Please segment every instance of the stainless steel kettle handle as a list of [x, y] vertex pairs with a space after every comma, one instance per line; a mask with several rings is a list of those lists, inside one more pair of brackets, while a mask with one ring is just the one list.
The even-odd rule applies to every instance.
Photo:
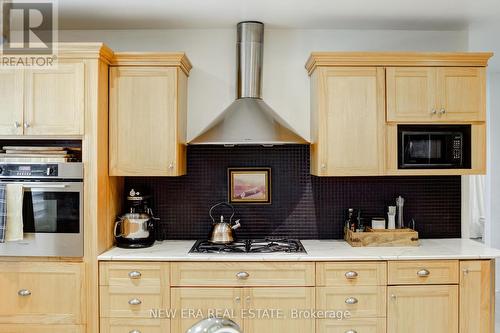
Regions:
[[225, 206], [229, 207], [232, 211], [232, 215], [230, 216], [229, 223], [230, 225], [232, 222], [232, 220], [235, 214], [235, 210], [233, 206], [230, 204], [226, 202], [221, 202], [212, 206], [209, 211], [209, 215], [211, 218], [213, 222], [213, 224], [216, 224], [216, 222], [212, 214], [213, 209], [219, 206], [225, 205]]

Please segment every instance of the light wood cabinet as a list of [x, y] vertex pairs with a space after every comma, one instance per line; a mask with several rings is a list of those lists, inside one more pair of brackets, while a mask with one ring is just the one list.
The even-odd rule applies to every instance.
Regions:
[[389, 67], [387, 71], [387, 121], [392, 122], [452, 122], [485, 121], [486, 104], [485, 67]]
[[171, 267], [172, 271], [172, 285], [175, 286], [280, 286], [314, 286], [315, 282], [315, 278], [314, 270], [315, 266], [313, 262], [235, 262], [182, 262], [178, 263], [172, 263]]
[[9, 70], [5, 69], [0, 71], [0, 104], [2, 108], [0, 120], [0, 135], [23, 135], [23, 128], [22, 126], [24, 117], [23, 108], [23, 96], [24, 74], [22, 70], [16, 69]]
[[386, 323], [385, 318], [364, 318], [366, 319], [344, 320], [331, 319], [329, 320], [318, 320], [316, 327], [316, 333], [353, 333], [351, 332], [360, 333], [386, 333]]
[[386, 317], [386, 286], [357, 286], [343, 287], [339, 286], [337, 287], [316, 287], [316, 294], [317, 302], [316, 304], [319, 309], [327, 311], [333, 309], [340, 311], [349, 311], [351, 318], [361, 318], [382, 317]]
[[14, 325], [4, 324], [0, 324], [0, 332], [5, 333], [59, 333], [84, 333], [86, 327], [83, 325], [52, 325], [20, 324]]
[[[302, 317], [295, 311], [302, 309], [310, 310], [315, 308], [315, 287], [303, 287], [285, 288], [276, 287], [272, 288], [244, 288], [244, 307], [246, 311], [245, 315], [243, 329], [244, 333], [267, 333], [286, 332], [293, 333], [314, 332], [315, 326], [315, 322], [314, 318]], [[258, 310], [260, 309], [268, 310], [269, 318], [265, 313], [259, 315]], [[269, 310], [276, 309], [281, 311], [280, 315], [276, 313], [272, 314]], [[252, 318], [252, 314], [256, 314], [257, 318]]]
[[0, 96], [0, 100], [6, 105], [4, 116], [0, 122], [0, 135], [64, 136], [83, 135], [84, 131], [85, 85], [85, 69], [83, 61], [76, 61], [61, 60], [55, 69], [32, 69], [24, 70], [7, 71], [0, 73], [0, 86], [5, 85]]
[[170, 321], [167, 319], [155, 318], [157, 319], [138, 319], [116, 318], [101, 318], [100, 323], [100, 333], [138, 333], [170, 333]]
[[388, 286], [387, 326], [387, 333], [399, 333], [403, 332], [408, 333], [435, 332], [446, 333], [458, 333], [459, 318], [458, 317], [458, 285], [430, 285], [428, 286]]
[[186, 174], [186, 161], [187, 73], [175, 66], [167, 67], [157, 67], [153, 66], [115, 66], [110, 69], [109, 152], [109, 170], [111, 176], [179, 176]]
[[319, 176], [362, 176], [383, 174], [384, 170], [385, 142], [384, 124], [385, 120], [385, 94], [384, 69], [373, 67], [360, 68], [356, 67], [336, 68], [324, 68], [320, 67], [311, 75], [311, 134], [312, 138], [311, 153], [311, 174]]
[[0, 289], [2, 293], [2, 302], [0, 302], [0, 324], [58, 324], [73, 325], [85, 323], [84, 309], [82, 305], [84, 301], [84, 265], [79, 263], [10, 262], [0, 263]]
[[177, 312], [175, 316], [172, 320], [172, 333], [184, 333], [193, 325], [197, 322], [212, 315], [229, 318], [241, 326], [243, 325], [240, 314], [243, 307], [243, 289], [239, 288], [224, 288], [220, 287], [210, 288], [196, 288], [187, 287], [183, 288], [171, 288], [172, 298], [172, 309]]
[[388, 262], [388, 285], [411, 284], [457, 284], [459, 280], [459, 260], [419, 260], [417, 261], [392, 261]]
[[494, 276], [495, 266], [493, 260], [478, 260], [474, 261], [460, 261], [460, 333], [493, 333], [495, 330], [494, 297], [495, 290], [494, 285]]

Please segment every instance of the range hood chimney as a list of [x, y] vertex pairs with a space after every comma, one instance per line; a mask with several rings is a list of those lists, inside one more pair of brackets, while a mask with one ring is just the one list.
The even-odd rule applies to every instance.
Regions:
[[237, 99], [224, 110], [222, 114], [218, 117], [198, 136], [188, 144], [218, 144], [231, 146], [236, 145], [267, 145], [290, 144], [305, 144], [309, 143], [299, 135], [269, 106], [262, 100], [261, 89], [263, 58], [263, 48], [264, 24], [260, 22], [246, 21], [237, 24]]

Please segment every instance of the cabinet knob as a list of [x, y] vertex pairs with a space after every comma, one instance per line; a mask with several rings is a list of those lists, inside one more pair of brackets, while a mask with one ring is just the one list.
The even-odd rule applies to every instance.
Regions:
[[129, 305], [139, 305], [143, 302], [141, 300], [137, 298], [132, 298], [134, 299], [130, 299], [128, 302]]
[[22, 289], [18, 291], [18, 295], [24, 297], [29, 296], [31, 295], [31, 291], [27, 289]]
[[463, 269], [463, 271], [464, 275], [470, 274], [468, 273], [470, 272], [469, 269]]
[[240, 297], [235, 297], [235, 301], [236, 303], [240, 303], [241, 299]]
[[174, 167], [174, 163], [170, 163], [168, 167], [169, 169], [173, 169]]
[[26, 122], [24, 122], [24, 126], [23, 124], [24, 128], [29, 128], [30, 127], [30, 123]]
[[141, 277], [141, 273], [138, 271], [132, 271], [128, 273], [129, 278], [134, 279], [139, 279]]
[[357, 304], [358, 303], [358, 299], [354, 297], [347, 297], [349, 298], [345, 299], [345, 303], [351, 305]]
[[250, 275], [248, 272], [244, 272], [245, 271], [241, 272], [238, 272], [236, 275], [237, 279], [242, 279], [240, 280], [248, 279]]
[[16, 121], [14, 123], [15, 128], [20, 128], [21, 126], [20, 122]]
[[141, 333], [141, 331], [136, 329], [129, 331], [129, 333]]
[[436, 115], [437, 114], [437, 110], [435, 109], [434, 109], [430, 111], [431, 116], [432, 115]]
[[391, 300], [395, 301], [397, 298], [398, 297], [394, 294], [391, 294], [390, 296]]
[[418, 271], [417, 274], [420, 277], [426, 277], [430, 275], [430, 272], [426, 269], [422, 269]]
[[446, 112], [447, 111], [443, 108], [441, 108], [440, 113], [442, 115], [444, 115]]
[[345, 333], [357, 333], [357, 331], [352, 329], [345, 331]]
[[324, 169], [322, 170], [326, 169], [326, 164], [322, 163], [324, 164], [321, 164], [321, 169]]
[[356, 279], [358, 277], [358, 273], [354, 271], [349, 271], [345, 273], [345, 277], [348, 279]]
[[246, 303], [250, 303], [251, 299], [251, 297], [250, 296], [246, 296], [245, 299]]

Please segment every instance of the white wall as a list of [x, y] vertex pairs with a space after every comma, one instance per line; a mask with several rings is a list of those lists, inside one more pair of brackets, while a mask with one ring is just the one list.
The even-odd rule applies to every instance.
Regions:
[[[392, 50], [407, 51], [465, 51], [468, 47], [468, 33], [463, 31], [345, 30], [266, 30], [265, 41], [263, 96], [267, 102], [295, 128], [304, 137], [309, 138], [309, 81], [304, 65], [311, 51], [340, 51], [369, 50], [388, 51]], [[60, 41], [103, 41], [116, 51], [185, 51], [194, 65], [189, 80], [188, 123], [188, 139], [193, 138], [234, 99], [235, 89], [235, 30], [199, 30], [124, 30], [82, 31], [60, 31]]]

